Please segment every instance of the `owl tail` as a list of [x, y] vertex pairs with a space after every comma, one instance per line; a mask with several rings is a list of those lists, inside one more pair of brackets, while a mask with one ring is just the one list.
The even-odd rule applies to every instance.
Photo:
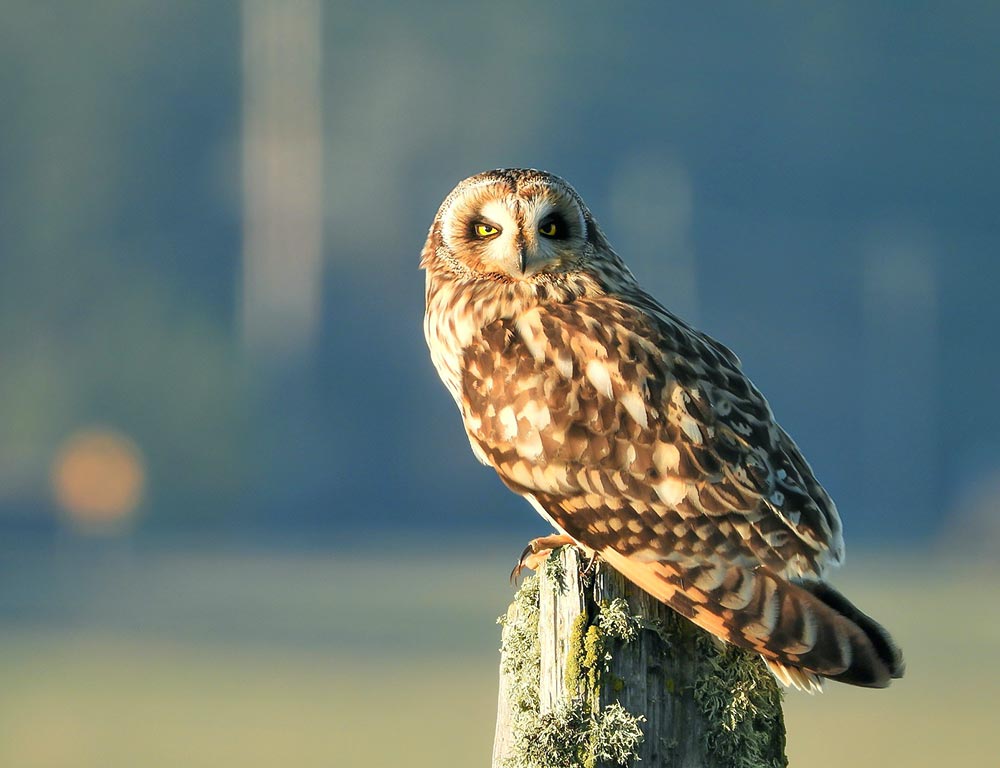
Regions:
[[903, 675], [904, 665], [901, 653], [885, 629], [854, 606], [836, 590], [821, 582], [795, 584], [764, 568], [751, 569], [718, 565], [683, 569], [675, 563], [661, 562], [646, 563], [628, 558], [612, 550], [605, 550], [600, 555], [626, 578], [713, 635], [738, 646], [758, 652], [781, 683], [812, 692], [821, 689], [821, 677], [859, 686], [882, 688]]

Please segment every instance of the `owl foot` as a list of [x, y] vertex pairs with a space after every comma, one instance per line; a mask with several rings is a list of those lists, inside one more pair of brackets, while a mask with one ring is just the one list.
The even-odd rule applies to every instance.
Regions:
[[595, 551], [587, 550], [589, 554], [589, 561], [585, 567], [581, 571], [581, 576], [588, 577], [594, 573], [600, 555]]
[[522, 552], [518, 562], [512, 571], [510, 577], [511, 582], [515, 583], [525, 568], [537, 571], [538, 567], [542, 565], [556, 548], [576, 544], [575, 540], [565, 534], [554, 534], [549, 536], [541, 537], [531, 540]]

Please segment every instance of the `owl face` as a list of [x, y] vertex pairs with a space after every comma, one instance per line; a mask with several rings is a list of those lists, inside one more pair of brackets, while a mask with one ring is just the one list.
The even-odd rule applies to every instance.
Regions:
[[483, 173], [462, 181], [444, 202], [434, 223], [447, 255], [461, 271], [504, 281], [532, 281], [576, 270], [586, 256], [591, 220], [579, 197], [568, 184], [556, 176], [535, 170], [507, 169]]

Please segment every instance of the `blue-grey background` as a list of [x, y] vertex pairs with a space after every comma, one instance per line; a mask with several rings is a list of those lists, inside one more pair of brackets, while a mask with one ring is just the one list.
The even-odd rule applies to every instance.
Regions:
[[[320, 330], [306, 358], [265, 380], [243, 364], [237, 326], [241, 262], [240, 156], [241, 112], [240, 6], [232, 3], [6, 3], [0, 33], [0, 421], [0, 524], [4, 539], [53, 533], [45, 468], [60, 440], [82, 423], [108, 423], [132, 436], [148, 459], [150, 480], [140, 532], [208, 527], [259, 534], [404, 528], [418, 531], [535, 530], [532, 517], [471, 459], [452, 405], [433, 376], [421, 337], [422, 277], [415, 266], [427, 227], [443, 195], [466, 174], [501, 165], [550, 168], [576, 185], [644, 284], [735, 350], [839, 502], [851, 542], [921, 540], [942, 533], [967, 491], [1000, 468], [1000, 417], [988, 398], [1000, 388], [1000, 365], [989, 351], [998, 322], [996, 197], [1000, 11], [989, 4], [734, 5], [716, 12], [656, 3], [611, 9], [604, 4], [371, 4], [324, 6], [322, 83], [324, 228]], [[673, 249], [691, 265], [676, 288]]]
[[[248, 75], [256, 54], [245, 45], [248, 14], [265, 12], [268, 2], [116, 1], [38, 3], [3, 0], [0, 4], [0, 558], [0, 619], [14, 629], [64, 626], [198, 628], [231, 603], [224, 588], [214, 608], [172, 609], [188, 582], [166, 581], [162, 615], [140, 585], [157, 578], [148, 553], [196, 551], [205, 563], [266, 549], [268, 557], [379, 556], [386, 541], [407, 551], [478, 546], [505, 564], [545, 524], [472, 458], [455, 407], [435, 376], [422, 337], [423, 277], [416, 266], [427, 228], [442, 198], [461, 178], [494, 166], [532, 166], [554, 171], [574, 184], [642, 283], [670, 307], [735, 350], [840, 507], [849, 553], [996, 552], [1000, 498], [1000, 359], [995, 355], [1000, 234], [996, 189], [1000, 173], [1000, 6], [989, 2], [763, 3], [304, 3], [319, 54], [308, 120], [286, 109], [278, 133], [295, 149], [300, 128], [317, 149], [319, 260], [302, 301], [307, 318], [288, 344], [256, 345], [247, 335]], [[82, 524], [58, 502], [54, 466], [73, 434], [107, 429], [133, 446], [143, 478], [141, 499], [113, 525]], [[264, 630], [240, 622], [232, 634], [278, 638], [299, 620], [284, 613]], [[257, 596], [274, 575], [255, 567], [233, 581]], [[295, 242], [278, 237], [270, 257], [296, 270]], [[135, 594], [116, 603], [106, 587], [126, 581]], [[309, 642], [330, 640], [320, 626]], [[189, 575], [186, 553], [174, 568]]]

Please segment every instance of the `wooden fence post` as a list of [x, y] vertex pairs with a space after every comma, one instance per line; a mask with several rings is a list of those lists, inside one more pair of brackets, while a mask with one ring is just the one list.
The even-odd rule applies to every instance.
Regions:
[[634, 586], [603, 562], [584, 573], [577, 549], [567, 546], [553, 553], [537, 574], [527, 578], [501, 622], [502, 630], [499, 701], [492, 768], [605, 768], [636, 765], [642, 768], [779, 768], [787, 765], [780, 690], [758, 655], [722, 644]]

